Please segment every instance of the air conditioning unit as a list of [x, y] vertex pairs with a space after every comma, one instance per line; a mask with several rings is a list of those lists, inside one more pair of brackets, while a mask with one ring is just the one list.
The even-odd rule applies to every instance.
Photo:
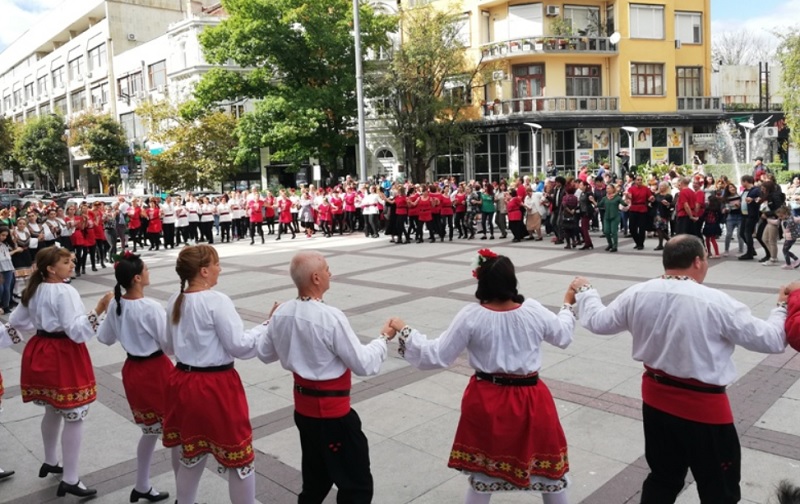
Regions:
[[93, 73], [89, 72], [86, 77], [88, 79], [92, 79], [93, 75]]
[[778, 128], [776, 127], [765, 127], [764, 130], [764, 137], [767, 138], [777, 138], [778, 136]]
[[492, 80], [495, 81], [500, 81], [505, 79], [505, 73], [502, 69], [497, 71], [493, 71], [492, 76]]
[[550, 5], [546, 6], [546, 12], [545, 12], [547, 17], [555, 17], [560, 15], [560, 10], [559, 6], [553, 5]]
[[130, 41], [136, 41], [136, 35], [133, 33], [128, 33], [127, 36], [127, 40]]

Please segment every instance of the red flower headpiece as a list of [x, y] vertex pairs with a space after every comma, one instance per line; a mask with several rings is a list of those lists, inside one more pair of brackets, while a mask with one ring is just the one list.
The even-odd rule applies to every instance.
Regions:
[[498, 257], [498, 254], [493, 251], [489, 249], [479, 249], [478, 254], [472, 263], [472, 274], [474, 278], [478, 278], [478, 271], [484, 262], [489, 259]]
[[125, 250], [122, 254], [118, 254], [111, 257], [114, 259], [114, 268], [116, 269], [121, 259], [129, 260], [140, 257], [129, 250]]

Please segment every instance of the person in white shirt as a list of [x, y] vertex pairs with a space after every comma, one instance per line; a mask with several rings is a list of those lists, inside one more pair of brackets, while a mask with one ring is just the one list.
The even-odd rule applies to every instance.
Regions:
[[189, 224], [189, 212], [184, 205], [180, 197], [176, 197], [174, 208], [176, 219], [176, 237], [175, 235], [176, 245], [180, 245], [182, 241], [185, 247], [190, 243]]
[[214, 217], [216, 213], [216, 206], [212, 204], [208, 197], [201, 198], [201, 203], [199, 207], [199, 216], [200, 214], [199, 224], [200, 234], [199, 241], [205, 241], [209, 244], [213, 244], [214, 240], [213, 235]]
[[219, 217], [221, 232], [220, 242], [222, 243], [226, 242], [230, 243], [231, 239], [231, 227], [233, 219], [231, 207], [229, 203], [229, 198], [227, 194], [223, 194], [220, 201], [216, 206], [216, 210]]
[[[36, 257], [37, 270], [30, 278], [19, 305], [9, 317], [9, 326], [24, 334], [36, 333], [26, 343], [22, 358], [20, 385], [23, 402], [33, 402], [46, 408], [41, 425], [44, 450], [44, 461], [38, 475], [43, 478], [50, 474], [64, 473], [57, 489], [57, 497], [69, 494], [84, 497], [97, 494], [96, 490], [87, 488], [80, 482], [78, 464], [83, 428], [83, 420], [88, 414], [89, 405], [96, 400], [97, 387], [90, 357], [85, 343], [94, 336], [98, 323], [98, 316], [105, 311], [112, 297], [111, 291], [102, 297], [93, 311], [86, 314], [80, 295], [73, 287], [64, 282], [71, 277], [74, 266], [71, 253], [65, 248], [50, 247], [40, 250]], [[61, 437], [63, 467], [58, 465], [57, 448], [59, 433]]]
[[193, 195], [188, 194], [184, 207], [188, 213], [189, 235], [191, 243], [197, 243], [199, 237], [198, 234], [198, 230], [200, 222], [200, 205]]
[[261, 327], [246, 331], [231, 299], [224, 294], [213, 290], [221, 271], [218, 254], [213, 246], [203, 244], [181, 249], [175, 268], [181, 282], [180, 291], [170, 297], [167, 308], [168, 322], [163, 350], [177, 358], [176, 369], [170, 376], [163, 427], [163, 443], [165, 447], [181, 447], [180, 465], [177, 472], [177, 502], [194, 504], [207, 454], [212, 454], [222, 470], [228, 472], [229, 492], [232, 504], [255, 504], [254, 452], [248, 405], [241, 379], [233, 366], [235, 358], [248, 359], [256, 356], [256, 339]]
[[[470, 304], [462, 309], [439, 338], [430, 340], [397, 317], [389, 318], [390, 334], [399, 333], [399, 352], [412, 366], [425, 370], [449, 367], [466, 349], [470, 366], [476, 369], [463, 395], [461, 413], [448, 463], [449, 467], [470, 474], [465, 504], [488, 504], [494, 491], [541, 491], [544, 504], [566, 504], [569, 467], [567, 443], [552, 395], [539, 376], [542, 362], [541, 345], [545, 342], [563, 349], [571, 343], [575, 322], [572, 306], [575, 294], [567, 290], [564, 305], [556, 315], [535, 300], [525, 298], [518, 293], [515, 269], [510, 259], [483, 248], [473, 264], [473, 275], [478, 281], [475, 295], [479, 302]], [[497, 461], [488, 465], [487, 460]]]
[[524, 201], [524, 205], [526, 210], [526, 229], [530, 236], [526, 239], [539, 241], [543, 240], [541, 227], [542, 221], [542, 215], [539, 210], [542, 206], [542, 199], [543, 193], [535, 191], [533, 187], [529, 185], [525, 188], [526, 194]]
[[[275, 307], [257, 346], [258, 356], [265, 364], [279, 360], [284, 368], [294, 373], [295, 422], [299, 432], [302, 451], [302, 471], [303, 483], [299, 503], [322, 503], [334, 483], [338, 490], [338, 501], [353, 504], [370, 504], [373, 496], [373, 481], [369, 466], [369, 448], [358, 415], [350, 406], [351, 373], [361, 376], [376, 375], [387, 355], [387, 336], [382, 336], [365, 345], [360, 342], [342, 311], [324, 303], [323, 297], [330, 285], [331, 274], [324, 256], [314, 250], [295, 254], [291, 262], [290, 274], [298, 290], [298, 298]], [[383, 333], [390, 329], [385, 325]]]
[[175, 230], [177, 218], [175, 212], [175, 206], [173, 203], [171, 196], [167, 196], [164, 202], [160, 205], [163, 228], [164, 244], [165, 248], [175, 248]]
[[361, 206], [362, 214], [365, 220], [365, 234], [367, 237], [378, 238], [378, 219], [379, 209], [378, 186], [372, 186], [368, 189], [368, 193], [361, 199]]
[[571, 284], [576, 296], [579, 319], [584, 327], [595, 334], [610, 335], [630, 330], [633, 342], [632, 358], [643, 363], [645, 369], [642, 380], [643, 420], [646, 458], [651, 471], [643, 483], [641, 502], [673, 503], [683, 488], [687, 470], [692, 469], [701, 502], [734, 503], [740, 500], [740, 445], [725, 388], [737, 378], [732, 356], [737, 345], [759, 353], [782, 353], [787, 345], [784, 330], [787, 294], [800, 287], [800, 283], [779, 289], [778, 307], [773, 308], [766, 320], [753, 317], [749, 307], [721, 291], [702, 285], [708, 270], [707, 254], [701, 239], [684, 233], [671, 239], [664, 246], [663, 256], [664, 276], [631, 286], [606, 307], [597, 292], [584, 277], [576, 277]]
[[[112, 345], [118, 341], [126, 352], [128, 356], [122, 369], [122, 379], [125, 392], [135, 423], [141, 427], [142, 433], [137, 450], [137, 470], [136, 483], [131, 492], [130, 501], [135, 502], [141, 499], [153, 502], [169, 499], [169, 492], [160, 493], [152, 487], [150, 479], [150, 467], [155, 447], [162, 434], [162, 426], [166, 402], [166, 389], [170, 373], [174, 370], [173, 364], [160, 348], [165, 338], [166, 328], [166, 312], [158, 302], [144, 297], [144, 288], [150, 284], [148, 268], [138, 256], [127, 251], [115, 259], [114, 272], [117, 281], [114, 291], [114, 300], [109, 308], [107, 316], [99, 327], [97, 340], [106, 345]], [[173, 470], [177, 472], [179, 460], [179, 451], [176, 447], [171, 450]]]

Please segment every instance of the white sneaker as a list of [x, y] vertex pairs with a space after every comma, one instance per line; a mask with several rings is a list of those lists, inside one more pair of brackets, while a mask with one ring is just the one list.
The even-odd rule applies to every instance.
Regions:
[[762, 263], [760, 264], [763, 266], [774, 266], [778, 263], [775, 261], [770, 260]]
[[728, 257], [729, 253], [726, 251], [724, 252], [723, 252], [722, 256], [724, 257]]

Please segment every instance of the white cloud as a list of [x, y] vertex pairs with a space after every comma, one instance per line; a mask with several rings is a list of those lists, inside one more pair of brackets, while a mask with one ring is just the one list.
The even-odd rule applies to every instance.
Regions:
[[[745, 29], [755, 33], [765, 35], [772, 32], [800, 25], [800, 0], [782, 0], [776, 5], [763, 10], [761, 14], [753, 17], [741, 19], [720, 19], [714, 20], [714, 16], [712, 16], [712, 34], [724, 32], [735, 32]], [[720, 0], [719, 4], [724, 4]]]
[[24, 33], [27, 29], [35, 29], [35, 21], [46, 12], [64, 2], [64, 0], [0, 0], [0, 10], [3, 14], [0, 18], [0, 51], [4, 50], [11, 43]]

